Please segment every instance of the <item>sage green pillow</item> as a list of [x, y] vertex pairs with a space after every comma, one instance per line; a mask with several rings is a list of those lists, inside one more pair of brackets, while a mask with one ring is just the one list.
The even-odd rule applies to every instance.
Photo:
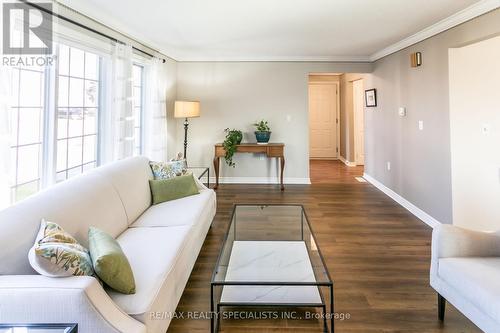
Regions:
[[190, 175], [178, 176], [173, 178], [161, 180], [149, 180], [153, 201], [153, 205], [197, 194], [200, 194], [193, 175], [192, 174], [188, 174]]
[[135, 294], [135, 279], [129, 262], [117, 241], [112, 237], [103, 231], [94, 227], [90, 227], [88, 232], [89, 240], [89, 249], [90, 255], [95, 272], [103, 282], [113, 289], [124, 294]]

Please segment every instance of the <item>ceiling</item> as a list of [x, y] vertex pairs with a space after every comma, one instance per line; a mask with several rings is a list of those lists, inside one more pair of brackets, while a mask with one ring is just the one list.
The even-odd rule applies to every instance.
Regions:
[[390, 50], [391, 46], [471, 6], [468, 11], [493, 0], [422, 0], [418, 1], [400, 0], [192, 0], [60, 0], [66, 5], [102, 23], [131, 36], [144, 43], [179, 61], [255, 60], [364, 61], [372, 60], [385, 49]]

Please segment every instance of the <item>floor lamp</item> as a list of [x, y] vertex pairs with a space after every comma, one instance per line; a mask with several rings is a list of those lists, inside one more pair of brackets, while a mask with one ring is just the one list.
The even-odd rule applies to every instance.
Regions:
[[187, 136], [189, 123], [187, 118], [194, 118], [200, 116], [200, 103], [196, 101], [175, 101], [175, 107], [174, 118], [185, 118], [184, 125], [185, 136], [184, 139], [184, 159], [187, 159], [187, 143], [188, 145]]

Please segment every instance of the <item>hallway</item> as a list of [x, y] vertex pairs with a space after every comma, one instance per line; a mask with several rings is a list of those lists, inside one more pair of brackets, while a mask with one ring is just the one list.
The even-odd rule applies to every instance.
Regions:
[[310, 160], [310, 176], [311, 184], [338, 184], [340, 183], [345, 184], [358, 183], [355, 177], [363, 177], [364, 166], [349, 167], [339, 160]]

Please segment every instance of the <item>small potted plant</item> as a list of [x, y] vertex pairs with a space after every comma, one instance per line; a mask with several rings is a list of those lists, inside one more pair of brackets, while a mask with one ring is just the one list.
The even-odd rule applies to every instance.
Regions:
[[241, 131], [239, 130], [226, 128], [225, 130], [226, 136], [223, 142], [223, 146], [225, 151], [225, 160], [228, 165], [233, 167], [236, 165], [235, 164], [232, 159], [234, 154], [236, 151], [236, 146], [240, 144], [242, 140], [243, 136]]
[[253, 125], [256, 127], [255, 136], [256, 134], [257, 143], [260, 144], [266, 144], [269, 142], [271, 134], [270, 128], [267, 121], [263, 120]]

